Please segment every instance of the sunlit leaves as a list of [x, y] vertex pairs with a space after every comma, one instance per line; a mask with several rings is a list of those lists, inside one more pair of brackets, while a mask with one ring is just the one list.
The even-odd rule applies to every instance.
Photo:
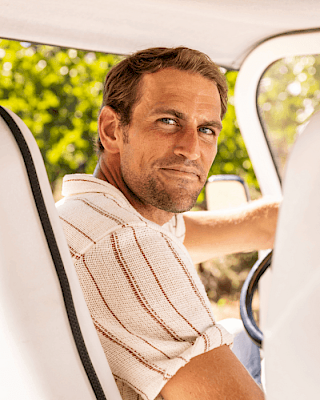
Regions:
[[233, 71], [230, 71], [226, 73], [229, 89], [229, 99], [228, 110], [223, 122], [223, 128], [220, 134], [218, 146], [218, 153], [210, 170], [210, 175], [217, 174], [235, 174], [240, 176], [245, 180], [252, 190], [253, 197], [255, 194], [255, 190], [258, 190], [259, 186], [246, 150], [244, 142], [239, 130], [236, 119], [235, 110], [233, 104], [234, 89], [237, 76], [237, 72]]
[[50, 182], [54, 183], [56, 179], [68, 173], [79, 171], [92, 172], [96, 161], [93, 145], [97, 130], [97, 118], [102, 100], [103, 82], [108, 69], [121, 58], [111, 55], [90, 53], [73, 49], [62, 49], [50, 46], [37, 45], [0, 40], [0, 87], [1, 105], [9, 108], [20, 116], [28, 126], [36, 139], [45, 162]]
[[[1, 105], [8, 107], [22, 118], [36, 138], [44, 159], [51, 184], [66, 174], [78, 171], [92, 173], [96, 162], [93, 143], [97, 130], [97, 118], [102, 100], [103, 81], [107, 72], [122, 57], [106, 54], [102, 54], [71, 49], [62, 49], [50, 46], [37, 45], [0, 40], [0, 72], [1, 82], [0, 87]], [[243, 177], [251, 187], [258, 188], [257, 182], [236, 122], [233, 100], [234, 85], [237, 75], [235, 71], [225, 73], [231, 90], [229, 95], [230, 101], [229, 108], [223, 123], [223, 129], [220, 135], [219, 144], [219, 152], [209, 174], [237, 174]]]
[[259, 89], [258, 104], [271, 147], [273, 150], [276, 162], [282, 176], [283, 175], [285, 163], [288, 155], [297, 135], [303, 128], [308, 119], [314, 112], [320, 108], [320, 55], [310, 55], [312, 56], [294, 57], [286, 58], [275, 63], [267, 70], [261, 82]]

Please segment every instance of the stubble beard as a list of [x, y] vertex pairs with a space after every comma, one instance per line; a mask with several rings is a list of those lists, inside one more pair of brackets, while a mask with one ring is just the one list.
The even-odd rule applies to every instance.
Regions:
[[201, 190], [195, 193], [191, 193], [185, 188], [179, 185], [174, 189], [174, 193], [170, 193], [169, 191], [164, 188], [159, 187], [158, 182], [151, 178], [148, 181], [149, 204], [162, 210], [172, 213], [181, 213], [190, 210], [195, 204], [197, 200], [199, 194]]
[[170, 190], [166, 188], [156, 179], [152, 176], [147, 176], [142, 180], [134, 176], [125, 167], [121, 167], [121, 172], [123, 181], [127, 187], [135, 197], [139, 199], [139, 201], [145, 205], [150, 205], [170, 213], [181, 213], [190, 210], [195, 205], [202, 188], [191, 193], [188, 189], [184, 187], [182, 182], [177, 182], [177, 186]]
[[[122, 160], [120, 168], [122, 179], [126, 186], [132, 194], [135, 197], [143, 204], [152, 206], [170, 213], [181, 213], [190, 210], [196, 203], [198, 197], [204, 185], [192, 193], [183, 186], [183, 182], [177, 182], [177, 186], [169, 192], [155, 177], [149, 174], [142, 182], [141, 177], [134, 176], [130, 170], [130, 164]], [[124, 144], [129, 144], [129, 136], [128, 127], [122, 127], [122, 132]], [[167, 159], [165, 164], [169, 165], [177, 162], [177, 158], [174, 155], [171, 160]]]

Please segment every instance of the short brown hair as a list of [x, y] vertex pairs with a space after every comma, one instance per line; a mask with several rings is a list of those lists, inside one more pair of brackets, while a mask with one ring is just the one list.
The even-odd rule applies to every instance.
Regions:
[[[210, 80], [215, 82], [219, 92], [221, 104], [221, 120], [227, 111], [227, 97], [228, 87], [224, 76], [217, 65], [204, 53], [184, 47], [171, 48], [157, 47], [136, 52], [120, 62], [109, 71], [105, 79], [103, 95], [103, 101], [101, 109], [105, 106], [109, 106], [116, 111], [120, 118], [120, 122], [124, 127], [130, 124], [133, 108], [136, 103], [140, 100], [141, 96], [140, 85], [143, 75], [149, 73], [153, 73], [166, 68], [174, 68], [179, 70], [197, 73]], [[97, 145], [99, 151], [103, 151], [103, 147], [99, 137]]]

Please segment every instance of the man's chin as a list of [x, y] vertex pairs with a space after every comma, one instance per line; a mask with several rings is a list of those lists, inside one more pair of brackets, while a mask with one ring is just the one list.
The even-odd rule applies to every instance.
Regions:
[[176, 201], [172, 201], [162, 202], [157, 204], [157, 208], [158, 208], [171, 213], [182, 213], [190, 210], [196, 203], [197, 197], [195, 200], [191, 201], [190, 200], [186, 202], [181, 202], [181, 199], [180, 199]]
[[158, 191], [157, 195], [153, 196], [153, 200], [157, 203], [156, 207], [165, 211], [172, 213], [182, 213], [190, 210], [196, 203], [198, 197], [201, 191], [191, 192], [185, 188], [176, 188], [175, 192], [165, 191]]
[[189, 185], [180, 186], [178, 181], [173, 188], [172, 185], [160, 185], [158, 181], [151, 179], [141, 188], [141, 183], [134, 185], [129, 185], [127, 181], [126, 185], [130, 190], [143, 204], [152, 206], [164, 211], [171, 213], [182, 213], [190, 210], [195, 205], [202, 188], [197, 189], [188, 187]]

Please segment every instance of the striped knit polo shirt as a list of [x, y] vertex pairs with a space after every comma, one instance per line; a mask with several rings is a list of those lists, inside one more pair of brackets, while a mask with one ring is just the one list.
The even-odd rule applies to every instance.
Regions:
[[215, 323], [208, 298], [187, 250], [183, 245], [185, 227], [182, 214], [178, 214], [162, 227], [142, 217], [131, 205], [122, 193], [109, 183], [85, 174], [65, 175], [62, 193], [64, 197], [56, 206], [61, 220], [69, 247], [85, 298], [100, 340], [123, 400], [145, 400], [162, 399], [160, 391], [170, 378], [193, 357], [225, 344], [231, 345], [233, 338], [223, 327]]

